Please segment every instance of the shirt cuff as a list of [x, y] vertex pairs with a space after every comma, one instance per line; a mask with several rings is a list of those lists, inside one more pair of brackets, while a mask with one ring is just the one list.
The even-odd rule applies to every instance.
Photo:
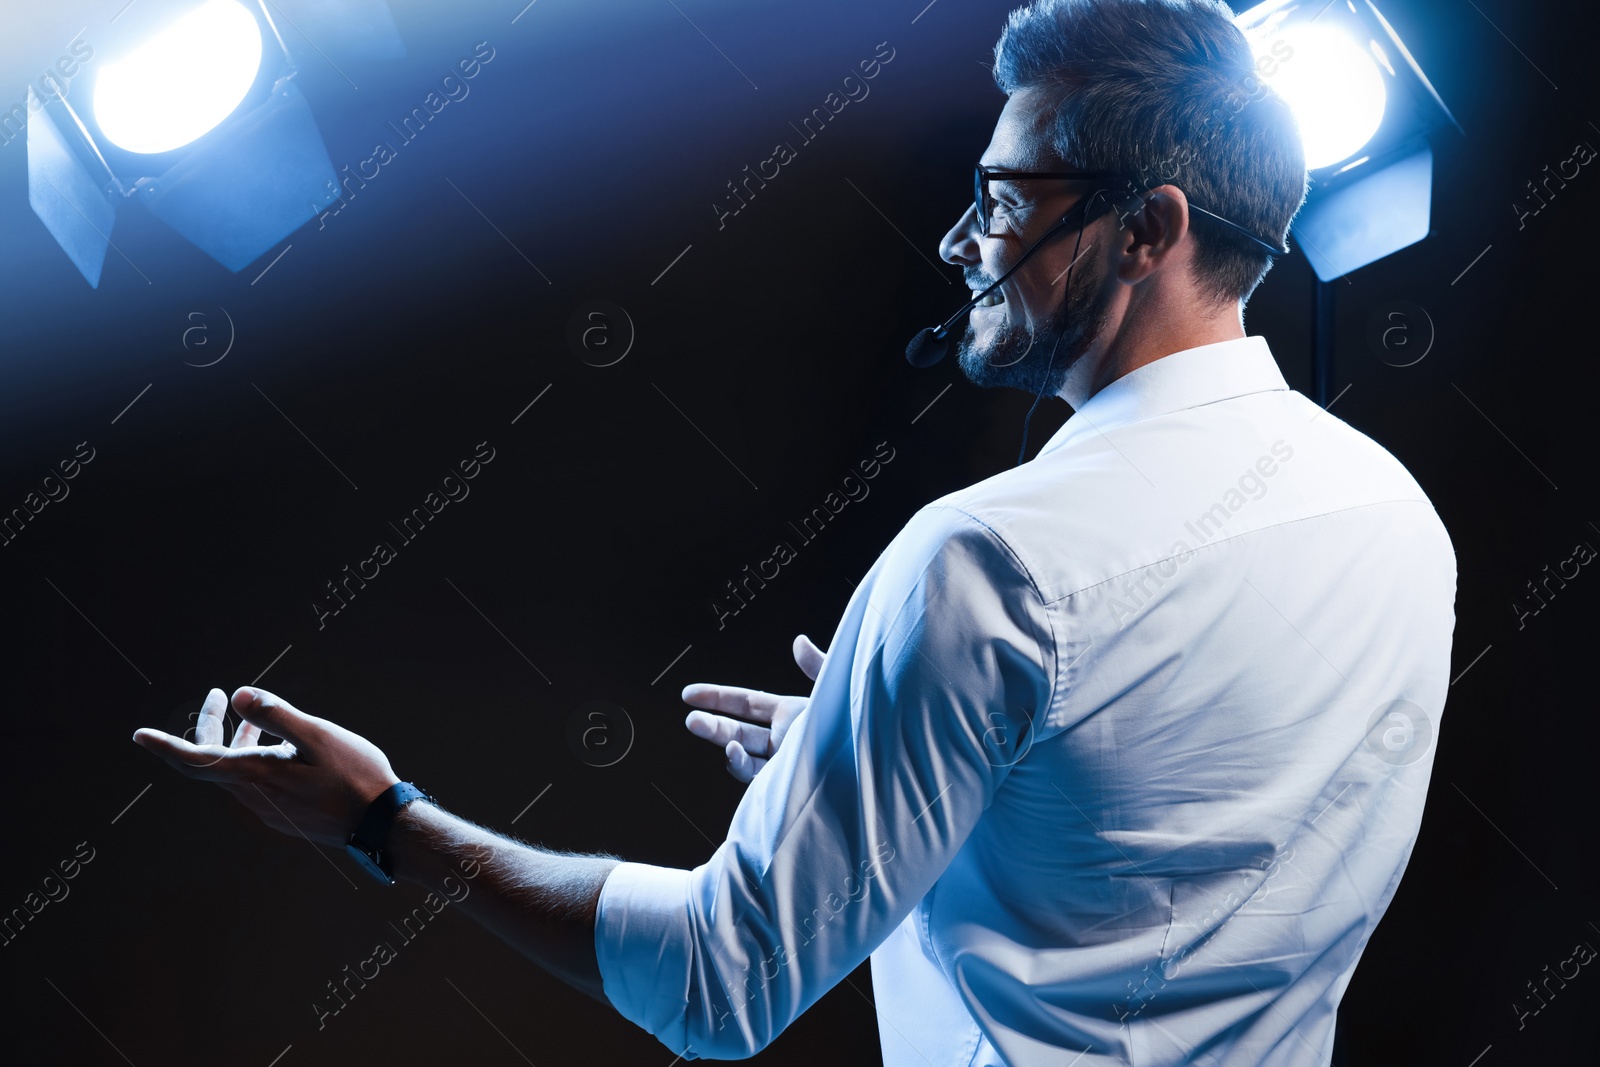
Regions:
[[618, 1012], [653, 1035], [674, 1052], [683, 1053], [687, 1040], [688, 987], [691, 970], [690, 871], [625, 861], [612, 869], [603, 885], [597, 905], [595, 947], [604, 993]]

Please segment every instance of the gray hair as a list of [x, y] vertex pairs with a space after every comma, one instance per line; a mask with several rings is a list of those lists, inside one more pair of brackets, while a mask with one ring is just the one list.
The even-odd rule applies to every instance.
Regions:
[[[1299, 132], [1287, 105], [1258, 78], [1257, 60], [1226, 5], [1215, 0], [1034, 0], [1011, 12], [995, 50], [994, 79], [1007, 96], [1024, 88], [1045, 91], [1056, 110], [1051, 145], [1067, 166], [1123, 173], [1145, 187], [1175, 183], [1198, 205], [1280, 245], [1306, 193], [1306, 172]], [[1271, 267], [1271, 257], [1225, 227], [1192, 214], [1196, 274], [1203, 289], [1220, 303], [1247, 299]], [[1288, 61], [1293, 51], [1286, 43], [1273, 47], [1279, 61]]]

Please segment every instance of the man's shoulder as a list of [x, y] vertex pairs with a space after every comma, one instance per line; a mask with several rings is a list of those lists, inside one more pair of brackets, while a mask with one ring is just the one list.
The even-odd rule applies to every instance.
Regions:
[[925, 543], [968, 531], [968, 539], [1018, 559], [1049, 600], [1167, 556], [1180, 541], [1188, 545], [1311, 521], [1335, 514], [1388, 505], [1423, 506], [1427, 524], [1443, 530], [1424, 491], [1402, 462], [1374, 439], [1292, 391], [1282, 390], [1241, 397], [1079, 437], [1016, 467], [1005, 470], [931, 501], [914, 517], [912, 539]]
[[1063, 496], [1059, 488], [1026, 465], [998, 473], [927, 502], [913, 514], [886, 551], [900, 564], [922, 567], [935, 557], [944, 556], [947, 566], [955, 556], [988, 573], [1019, 572], [1030, 582], [1036, 582], [1043, 564], [1039, 550], [1042, 541], [1070, 533], [1059, 506]]

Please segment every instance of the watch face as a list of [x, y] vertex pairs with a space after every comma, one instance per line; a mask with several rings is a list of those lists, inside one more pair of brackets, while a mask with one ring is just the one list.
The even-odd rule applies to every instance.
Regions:
[[391, 885], [395, 883], [394, 879], [366, 852], [354, 844], [347, 843], [345, 847], [347, 852], [357, 864], [365, 870], [381, 883]]

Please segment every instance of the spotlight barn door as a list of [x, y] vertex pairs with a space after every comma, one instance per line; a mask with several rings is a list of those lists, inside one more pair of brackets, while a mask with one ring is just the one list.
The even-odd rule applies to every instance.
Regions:
[[238, 123], [216, 132], [172, 170], [139, 189], [152, 213], [230, 270], [238, 272], [337, 199], [335, 173], [310, 108], [297, 87], [289, 81], [280, 85], [265, 104]]

